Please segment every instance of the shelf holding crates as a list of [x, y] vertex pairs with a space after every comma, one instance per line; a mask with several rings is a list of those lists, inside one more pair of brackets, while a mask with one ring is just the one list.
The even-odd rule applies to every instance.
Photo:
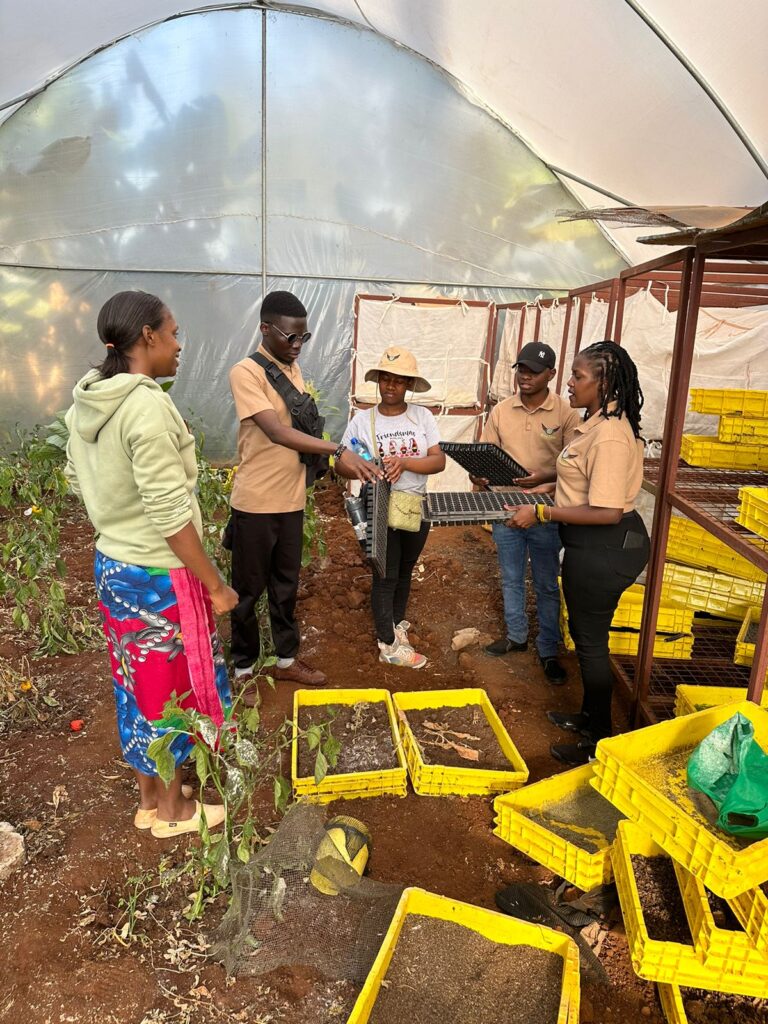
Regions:
[[[701, 527], [698, 523], [680, 516], [673, 515], [670, 522], [666, 555], [669, 560], [691, 566], [719, 572], [749, 580], [765, 582], [767, 574]], [[768, 550], [768, 541], [763, 541], [756, 538], [749, 538], [750, 543], [761, 550]]]

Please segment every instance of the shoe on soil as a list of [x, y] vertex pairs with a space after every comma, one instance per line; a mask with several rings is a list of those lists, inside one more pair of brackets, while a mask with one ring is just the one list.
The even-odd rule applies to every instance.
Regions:
[[378, 645], [380, 650], [379, 661], [388, 664], [415, 669], [423, 668], [427, 663], [427, 657], [418, 653], [409, 645], [398, 641], [397, 636], [393, 644], [387, 645], [379, 641]]
[[[149, 830], [156, 820], [157, 812], [156, 808], [148, 809], [139, 808], [136, 812], [134, 819], [134, 826], [140, 830]], [[192, 786], [184, 783], [181, 788], [182, 795], [187, 799], [191, 798], [194, 791]]]
[[394, 625], [395, 641], [410, 646], [408, 639], [408, 631], [412, 624], [407, 620], [401, 620], [398, 624]]
[[540, 657], [540, 661], [545, 675], [549, 682], [555, 685], [563, 685], [567, 680], [567, 673], [554, 655], [547, 657]]
[[567, 765], [575, 767], [585, 765], [595, 758], [596, 742], [586, 739], [584, 739], [574, 744], [565, 744], [551, 745], [550, 752], [554, 758]]
[[515, 642], [507, 638], [502, 638], [484, 647], [484, 651], [489, 655], [495, 657], [499, 657], [512, 652], [516, 653], [526, 651], [528, 647], [527, 641], [521, 643]]
[[156, 818], [151, 827], [151, 834], [156, 838], [162, 839], [173, 838], [179, 835], [199, 831], [203, 809], [205, 813], [206, 825], [209, 830], [222, 824], [225, 819], [225, 808], [221, 805], [207, 804], [201, 805], [199, 801], [195, 801], [195, 812], [190, 819], [179, 821], [162, 821]]
[[589, 729], [589, 715], [582, 712], [569, 712], [549, 711], [547, 715], [548, 720], [559, 728], [573, 732], [580, 733], [588, 738], [592, 738]]
[[326, 682], [326, 676], [319, 669], [315, 669], [296, 657], [291, 665], [285, 668], [281, 668], [276, 665], [271, 668], [269, 673], [275, 681], [281, 681], [297, 683], [303, 686], [323, 686]]

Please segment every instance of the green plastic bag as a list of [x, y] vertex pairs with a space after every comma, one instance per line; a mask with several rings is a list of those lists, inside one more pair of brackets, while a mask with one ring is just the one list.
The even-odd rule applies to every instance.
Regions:
[[703, 793], [712, 800], [718, 811], [717, 826], [727, 833], [755, 840], [768, 837], [768, 756], [755, 741], [753, 723], [740, 712], [717, 727], [693, 750], [687, 765], [687, 780], [689, 786]]

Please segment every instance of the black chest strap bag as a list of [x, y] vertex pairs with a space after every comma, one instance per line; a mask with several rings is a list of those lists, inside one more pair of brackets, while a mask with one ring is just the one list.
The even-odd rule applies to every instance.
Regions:
[[[299, 391], [275, 363], [256, 351], [249, 356], [264, 369], [267, 379], [286, 404], [290, 414], [293, 428], [312, 437], [322, 438], [325, 420], [319, 413], [317, 406], [311, 395]], [[299, 453], [300, 460], [306, 467], [306, 486], [309, 487], [327, 472], [329, 467], [329, 460], [327, 456], [304, 453]]]

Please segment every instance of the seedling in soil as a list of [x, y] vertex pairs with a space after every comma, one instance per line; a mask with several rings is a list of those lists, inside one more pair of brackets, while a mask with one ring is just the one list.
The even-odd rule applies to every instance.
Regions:
[[[329, 761], [325, 774], [335, 775], [398, 768], [399, 764], [393, 741], [387, 706], [384, 701], [363, 702], [352, 704], [306, 705], [299, 708], [298, 725], [300, 734], [309, 736], [314, 727], [326, 725], [330, 738], [335, 742], [332, 748], [336, 756], [334, 762]], [[308, 744], [299, 743], [298, 772], [300, 778], [313, 776], [312, 749]], [[341, 744], [336, 751], [335, 743]]]

